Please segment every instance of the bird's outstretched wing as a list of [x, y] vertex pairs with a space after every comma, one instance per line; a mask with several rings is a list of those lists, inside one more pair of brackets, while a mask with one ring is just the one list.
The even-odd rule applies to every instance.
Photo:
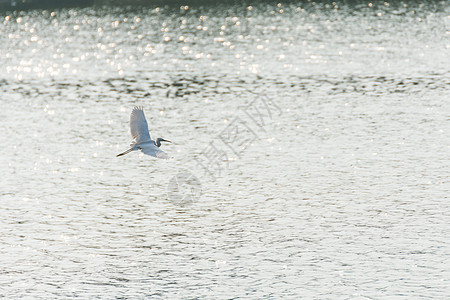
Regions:
[[154, 145], [149, 145], [142, 148], [141, 147], [141, 151], [145, 154], [153, 156], [157, 158], [164, 159], [169, 159], [170, 157], [163, 151]]
[[142, 107], [135, 107], [132, 111], [130, 118], [130, 127], [131, 135], [135, 143], [140, 143], [148, 141], [152, 140], [151, 139], [150, 134], [148, 129], [148, 125], [145, 117], [144, 112]]

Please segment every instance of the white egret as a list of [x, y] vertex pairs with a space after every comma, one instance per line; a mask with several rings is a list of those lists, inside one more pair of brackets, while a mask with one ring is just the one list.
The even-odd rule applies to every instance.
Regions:
[[124, 152], [117, 155], [117, 157], [127, 154], [132, 151], [141, 150], [145, 154], [153, 156], [157, 158], [165, 159], [169, 159], [169, 156], [163, 151], [159, 147], [161, 146], [161, 142], [171, 142], [162, 138], [157, 138], [156, 141], [152, 140], [148, 129], [148, 125], [145, 117], [144, 112], [142, 107], [135, 107], [132, 111], [130, 117], [130, 129], [133, 140], [130, 144], [131, 148]]

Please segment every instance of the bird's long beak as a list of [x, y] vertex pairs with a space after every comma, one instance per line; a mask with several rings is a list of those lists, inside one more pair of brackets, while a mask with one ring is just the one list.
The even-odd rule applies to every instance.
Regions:
[[171, 141], [163, 139], [160, 140], [163, 141], [167, 142], [172, 143]]

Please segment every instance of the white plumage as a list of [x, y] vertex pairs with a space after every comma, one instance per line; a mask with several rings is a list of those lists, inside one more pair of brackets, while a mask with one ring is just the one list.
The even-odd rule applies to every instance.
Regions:
[[159, 147], [161, 146], [161, 142], [171, 142], [162, 138], [158, 138], [156, 141], [152, 140], [148, 129], [148, 126], [143, 109], [142, 107], [135, 107], [132, 111], [130, 117], [130, 129], [131, 135], [133, 140], [130, 145], [131, 148], [124, 152], [117, 155], [117, 156], [121, 156], [126, 154], [132, 151], [141, 150], [145, 154], [153, 156], [158, 158], [165, 159], [169, 159], [169, 156], [163, 151]]
[[150, 141], [151, 137], [149, 131], [148, 126], [143, 109], [142, 107], [135, 107], [132, 111], [130, 117], [130, 130], [132, 138], [134, 143], [138, 144], [144, 142]]

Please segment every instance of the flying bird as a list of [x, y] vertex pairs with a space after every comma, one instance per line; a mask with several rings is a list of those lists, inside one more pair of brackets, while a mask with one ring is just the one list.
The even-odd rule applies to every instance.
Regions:
[[156, 141], [152, 140], [149, 131], [147, 122], [144, 114], [143, 107], [134, 107], [131, 113], [130, 118], [130, 129], [133, 140], [130, 145], [131, 148], [124, 152], [117, 155], [117, 157], [127, 154], [133, 151], [140, 150], [145, 154], [153, 156], [157, 158], [165, 159], [169, 159], [169, 156], [163, 151], [159, 147], [161, 146], [161, 142], [171, 142], [162, 138], [157, 138]]

